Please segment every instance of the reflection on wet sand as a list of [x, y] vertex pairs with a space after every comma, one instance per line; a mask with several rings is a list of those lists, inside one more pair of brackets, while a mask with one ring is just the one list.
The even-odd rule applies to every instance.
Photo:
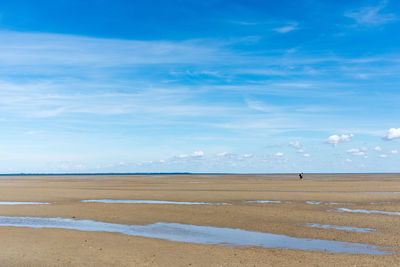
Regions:
[[171, 201], [151, 200], [123, 200], [103, 199], [98, 199], [96, 200], [83, 200], [80, 202], [91, 203], [112, 203], [117, 204], [115, 203], [122, 204], [163, 204], [182, 205], [233, 205], [229, 203], [220, 203], [200, 202], [183, 202]]
[[368, 228], [353, 227], [345, 226], [330, 225], [326, 224], [321, 224], [309, 223], [305, 225], [305, 226], [309, 227], [327, 229], [333, 229], [346, 231], [355, 232], [372, 232], [376, 231], [376, 229]]
[[92, 231], [113, 232], [127, 235], [163, 239], [171, 241], [213, 245], [232, 246], [241, 246], [246, 247], [255, 246], [271, 248], [298, 249], [302, 250], [323, 251], [334, 253], [365, 254], [383, 255], [391, 253], [380, 250], [377, 246], [358, 243], [354, 243], [304, 238], [297, 238], [284, 235], [250, 231], [239, 229], [225, 228], [175, 223], [164, 223], [160, 222], [146, 225], [128, 225], [102, 222], [90, 220], [79, 220], [63, 218], [20, 217], [14, 217], [0, 216], [0, 226], [43, 228], [56, 228], [77, 230], [84, 231]]
[[359, 209], [353, 209], [341, 208], [337, 208], [339, 209], [332, 210], [330, 211], [345, 212], [356, 213], [373, 214], [378, 214], [389, 215], [400, 216], [400, 212], [386, 211], [373, 210]]

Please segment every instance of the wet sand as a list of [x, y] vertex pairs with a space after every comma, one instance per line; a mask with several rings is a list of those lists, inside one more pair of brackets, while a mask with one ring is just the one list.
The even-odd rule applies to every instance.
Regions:
[[[118, 233], [78, 231], [74, 230], [1, 226], [0, 263], [6, 266], [296, 266], [395, 266], [400, 263], [400, 217], [388, 214], [400, 212], [400, 174], [342, 174], [332, 175], [322, 174], [306, 175], [304, 181], [299, 181], [296, 175], [213, 175], [91, 176], [44, 176], [0, 177], [0, 202], [43, 202], [52, 204], [40, 205], [0, 205], [0, 216], [6, 216], [86, 219], [104, 222], [133, 225], [145, 225], [160, 222], [231, 228], [284, 235], [295, 237], [368, 244], [383, 247], [391, 247], [392, 255], [360, 255], [299, 250], [256, 247], [232, 247], [175, 242], [152, 238], [130, 236]], [[146, 200], [205, 203], [228, 203], [233, 205], [191, 205], [151, 203], [112, 203], [80, 202], [84, 200], [105, 200]], [[339, 230], [332, 227], [310, 227], [309, 224], [367, 228], [376, 230], [364, 232]], [[385, 211], [387, 214], [371, 213], [340, 212], [341, 208], [359, 210]]]

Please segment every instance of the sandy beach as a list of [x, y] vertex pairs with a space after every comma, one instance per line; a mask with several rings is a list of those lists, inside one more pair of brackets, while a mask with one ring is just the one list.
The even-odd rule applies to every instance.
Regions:
[[[291, 237], [367, 244], [378, 247], [386, 255], [338, 253], [300, 249], [272, 248], [256, 246], [248, 246], [196, 244], [189, 242], [175, 242], [162, 239], [127, 235], [121, 233], [97, 231], [82, 231], [67, 229], [1, 226], [0, 261], [4, 266], [395, 266], [399, 264], [400, 220], [400, 175], [396, 174], [306, 174], [303, 182], [294, 174], [268, 175], [181, 175], [83, 176], [1, 176], [0, 181], [0, 216], [21, 217], [66, 218], [74, 220], [85, 220], [128, 225], [146, 225], [160, 222], [239, 229], [251, 231], [284, 235]], [[84, 200], [105, 200], [137, 200], [160, 201], [156, 204], [142, 203], [116, 203], [80, 202]], [[11, 205], [7, 202], [41, 202], [50, 204], [30, 204]], [[352, 227], [361, 231], [335, 229], [336, 226]], [[207, 203], [192, 205], [181, 205], [180, 202]], [[163, 201], [176, 202], [163, 204]]]

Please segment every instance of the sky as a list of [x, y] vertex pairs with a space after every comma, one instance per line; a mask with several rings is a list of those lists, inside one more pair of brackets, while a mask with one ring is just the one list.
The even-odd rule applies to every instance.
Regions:
[[302, 172], [400, 172], [400, 2], [392, 0], [328, 1], [310, 0], [288, 1], [223, 0], [195, 1], [190, 0], [152, 1], [92, 0], [15, 0], [0, 2], [0, 173], [183, 172], [274, 173]]

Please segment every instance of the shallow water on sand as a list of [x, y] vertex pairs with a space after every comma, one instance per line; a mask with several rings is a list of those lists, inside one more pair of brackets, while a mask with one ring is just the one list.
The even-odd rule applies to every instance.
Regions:
[[255, 200], [253, 201], [244, 201], [247, 203], [288, 203], [290, 202], [283, 201], [267, 200]]
[[0, 201], [0, 205], [45, 205], [50, 204], [52, 203], [44, 202], [22, 202], [6, 201]]
[[346, 231], [355, 232], [375, 232], [376, 230], [377, 229], [367, 228], [354, 227], [344, 226], [338, 226], [334, 225], [322, 224], [309, 223], [305, 225], [305, 226], [309, 227], [327, 229], [333, 229]]
[[231, 205], [233, 204], [227, 203], [220, 203], [200, 202], [181, 202], [171, 201], [151, 200], [123, 200], [103, 199], [100, 199], [96, 200], [83, 200], [80, 202], [91, 203], [108, 203], [129, 204], [163, 204], [184, 205]]
[[323, 251], [334, 253], [365, 254], [374, 254], [381, 255], [390, 253], [385, 251], [379, 250], [379, 247], [365, 244], [313, 239], [303, 238], [297, 238], [284, 235], [250, 231], [241, 229], [223, 228], [208, 226], [203, 226], [175, 223], [166, 223], [160, 222], [147, 225], [128, 225], [87, 220], [79, 220], [64, 218], [21, 217], [14, 217], [0, 216], [0, 226], [43, 228], [56, 228], [77, 230], [84, 231], [91, 231], [114, 232], [128, 235], [162, 239], [171, 241], [228, 246], [241, 246], [245, 247], [256, 246], [271, 248], [298, 249], [302, 250]]
[[389, 215], [400, 216], [400, 212], [384, 211], [375, 210], [357, 209], [337, 208], [339, 209], [331, 210], [329, 211], [344, 212], [356, 213], [373, 214], [378, 214]]

